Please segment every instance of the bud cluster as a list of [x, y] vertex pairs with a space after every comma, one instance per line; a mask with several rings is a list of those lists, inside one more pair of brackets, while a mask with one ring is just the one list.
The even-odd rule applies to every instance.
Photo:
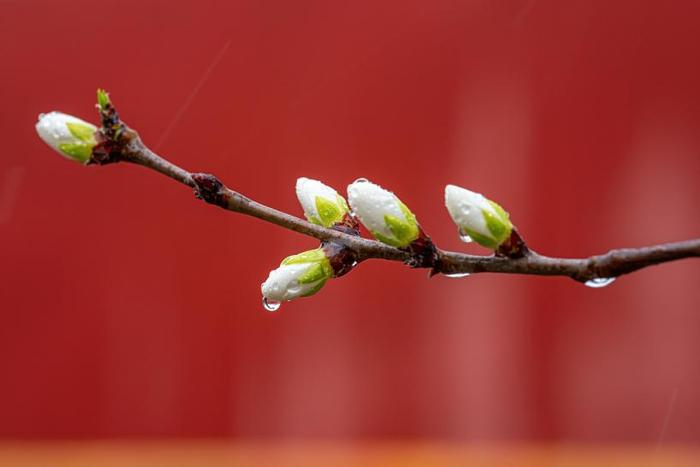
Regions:
[[[301, 177], [296, 182], [296, 195], [309, 222], [328, 228], [336, 228], [358, 219], [375, 239], [388, 245], [411, 252], [412, 259], [409, 265], [436, 268], [439, 254], [429, 237], [424, 233], [411, 210], [393, 193], [365, 179], [358, 179], [347, 187], [348, 202], [334, 189], [317, 180]], [[328, 279], [342, 275], [355, 266], [354, 256], [342, 245], [325, 242], [323, 247], [286, 258], [268, 277], [261, 287], [265, 303], [285, 301], [314, 294], [321, 289]], [[508, 242], [514, 229], [507, 212], [496, 203], [477, 193], [452, 185], [447, 185], [445, 189], [445, 204], [462, 237], [469, 237], [479, 244], [499, 252], [504, 244]], [[354, 229], [352, 234], [360, 234]]]
[[[359, 235], [358, 220], [375, 239], [385, 244], [409, 252], [411, 259], [406, 261], [410, 266], [431, 268], [433, 273], [440, 272], [440, 253], [421, 227], [412, 211], [392, 192], [363, 178], [355, 181], [347, 187], [348, 202], [334, 189], [317, 180], [302, 177], [297, 180], [295, 192], [306, 218], [311, 223], [353, 235]], [[339, 242], [324, 242], [321, 247], [286, 257], [261, 286], [265, 307], [273, 311], [281, 302], [312, 295], [319, 291], [330, 278], [339, 277], [351, 270], [357, 263], [357, 253]], [[109, 150], [103, 144], [118, 141], [125, 127], [121, 122], [105, 91], [98, 90], [98, 106], [102, 122], [102, 129], [78, 118], [59, 112], [41, 113], [35, 129], [41, 139], [64, 157], [83, 164], [109, 162], [109, 158], [100, 158], [101, 153]], [[502, 256], [519, 257], [527, 253], [527, 248], [511, 222], [508, 214], [500, 205], [478, 193], [453, 185], [446, 185], [445, 190], [445, 205], [462, 238], [472, 240]], [[206, 174], [192, 174], [198, 195], [210, 202], [221, 204], [216, 196], [222, 184], [214, 177]], [[96, 136], [102, 141], [99, 148]]]

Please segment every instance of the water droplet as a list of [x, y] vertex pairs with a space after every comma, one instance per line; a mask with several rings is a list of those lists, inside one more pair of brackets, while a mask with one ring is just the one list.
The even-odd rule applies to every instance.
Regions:
[[280, 307], [281, 306], [281, 302], [272, 300], [269, 300], [265, 297], [263, 297], [262, 302], [263, 306], [266, 311], [273, 312], [277, 311]]
[[358, 263], [357, 261], [353, 261], [351, 265], [351, 267], [355, 267]]
[[461, 278], [466, 277], [470, 275], [470, 273], [455, 273], [451, 274], [444, 274], [445, 277], [452, 278]]
[[358, 178], [352, 183], [365, 183], [369, 182], [369, 180], [365, 178]]
[[464, 242], [465, 243], [469, 243], [473, 241], [471, 237], [465, 232], [463, 232], [461, 228], [459, 229], [458, 230], [458, 234], [460, 238], [460, 240]]
[[616, 278], [615, 277], [611, 277], [609, 278], [594, 278], [589, 280], [585, 282], [585, 285], [592, 288], [600, 288], [605, 287], [609, 285], [613, 282], [614, 282]]

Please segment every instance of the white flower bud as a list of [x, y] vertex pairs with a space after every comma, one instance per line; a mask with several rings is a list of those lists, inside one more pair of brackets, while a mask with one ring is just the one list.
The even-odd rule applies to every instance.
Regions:
[[297, 180], [296, 187], [296, 191], [297, 197], [304, 211], [305, 217], [312, 223], [328, 228], [341, 221], [348, 212], [348, 206], [344, 198], [338, 194], [335, 190], [319, 181], [302, 177]]
[[323, 250], [319, 248], [285, 258], [277, 269], [271, 271], [267, 280], [260, 286], [263, 297], [270, 301], [282, 302], [312, 295], [319, 291], [333, 274], [333, 270]]
[[359, 218], [362, 223], [376, 239], [384, 243], [401, 248], [406, 247], [419, 237], [420, 231], [415, 216], [400, 200], [396, 195], [373, 183], [361, 179], [348, 186], [347, 190], [349, 203], [353, 211]]
[[500, 245], [510, 237], [513, 227], [508, 214], [501, 206], [478, 193], [453, 185], [446, 185], [445, 190], [445, 204], [453, 220], [459, 228], [461, 234], [469, 236], [476, 242], [485, 247], [496, 250]]
[[88, 162], [92, 154], [92, 150], [96, 144], [94, 135], [97, 130], [97, 127], [78, 118], [59, 112], [54, 111], [47, 114], [41, 114], [36, 125], [36, 130], [41, 139], [48, 145], [65, 157], [84, 164]]

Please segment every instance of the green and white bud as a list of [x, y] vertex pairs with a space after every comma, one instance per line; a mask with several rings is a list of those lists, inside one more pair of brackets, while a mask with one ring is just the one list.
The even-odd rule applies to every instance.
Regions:
[[347, 187], [349, 203], [353, 211], [364, 225], [377, 240], [389, 245], [401, 248], [406, 247], [419, 237], [420, 231], [415, 216], [401, 200], [393, 193], [379, 186], [364, 179], [359, 179]]
[[36, 125], [36, 130], [40, 138], [48, 145], [65, 157], [74, 161], [85, 164], [89, 161], [96, 143], [95, 134], [97, 127], [78, 118], [59, 112], [54, 111], [46, 114], [41, 114]]
[[329, 278], [333, 277], [333, 270], [329, 261], [322, 249], [318, 248], [285, 258], [277, 269], [271, 271], [266, 281], [261, 284], [261, 292], [266, 301], [279, 302], [291, 300], [312, 295], [319, 291]]
[[453, 185], [446, 185], [445, 190], [445, 203], [450, 215], [459, 228], [460, 236], [468, 235], [472, 240], [485, 247], [495, 250], [512, 235], [513, 226], [509, 218], [509, 214], [498, 204], [486, 198], [481, 194]]
[[338, 194], [335, 190], [319, 181], [302, 177], [297, 180], [296, 187], [296, 191], [297, 197], [304, 211], [305, 217], [312, 223], [328, 228], [337, 223], [341, 222], [349, 210], [348, 206], [344, 198]]

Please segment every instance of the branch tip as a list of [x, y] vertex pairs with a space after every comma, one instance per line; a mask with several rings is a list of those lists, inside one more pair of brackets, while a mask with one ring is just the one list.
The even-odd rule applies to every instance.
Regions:
[[97, 104], [100, 111], [105, 111], [111, 104], [108, 92], [104, 89], [98, 88], [97, 91]]

